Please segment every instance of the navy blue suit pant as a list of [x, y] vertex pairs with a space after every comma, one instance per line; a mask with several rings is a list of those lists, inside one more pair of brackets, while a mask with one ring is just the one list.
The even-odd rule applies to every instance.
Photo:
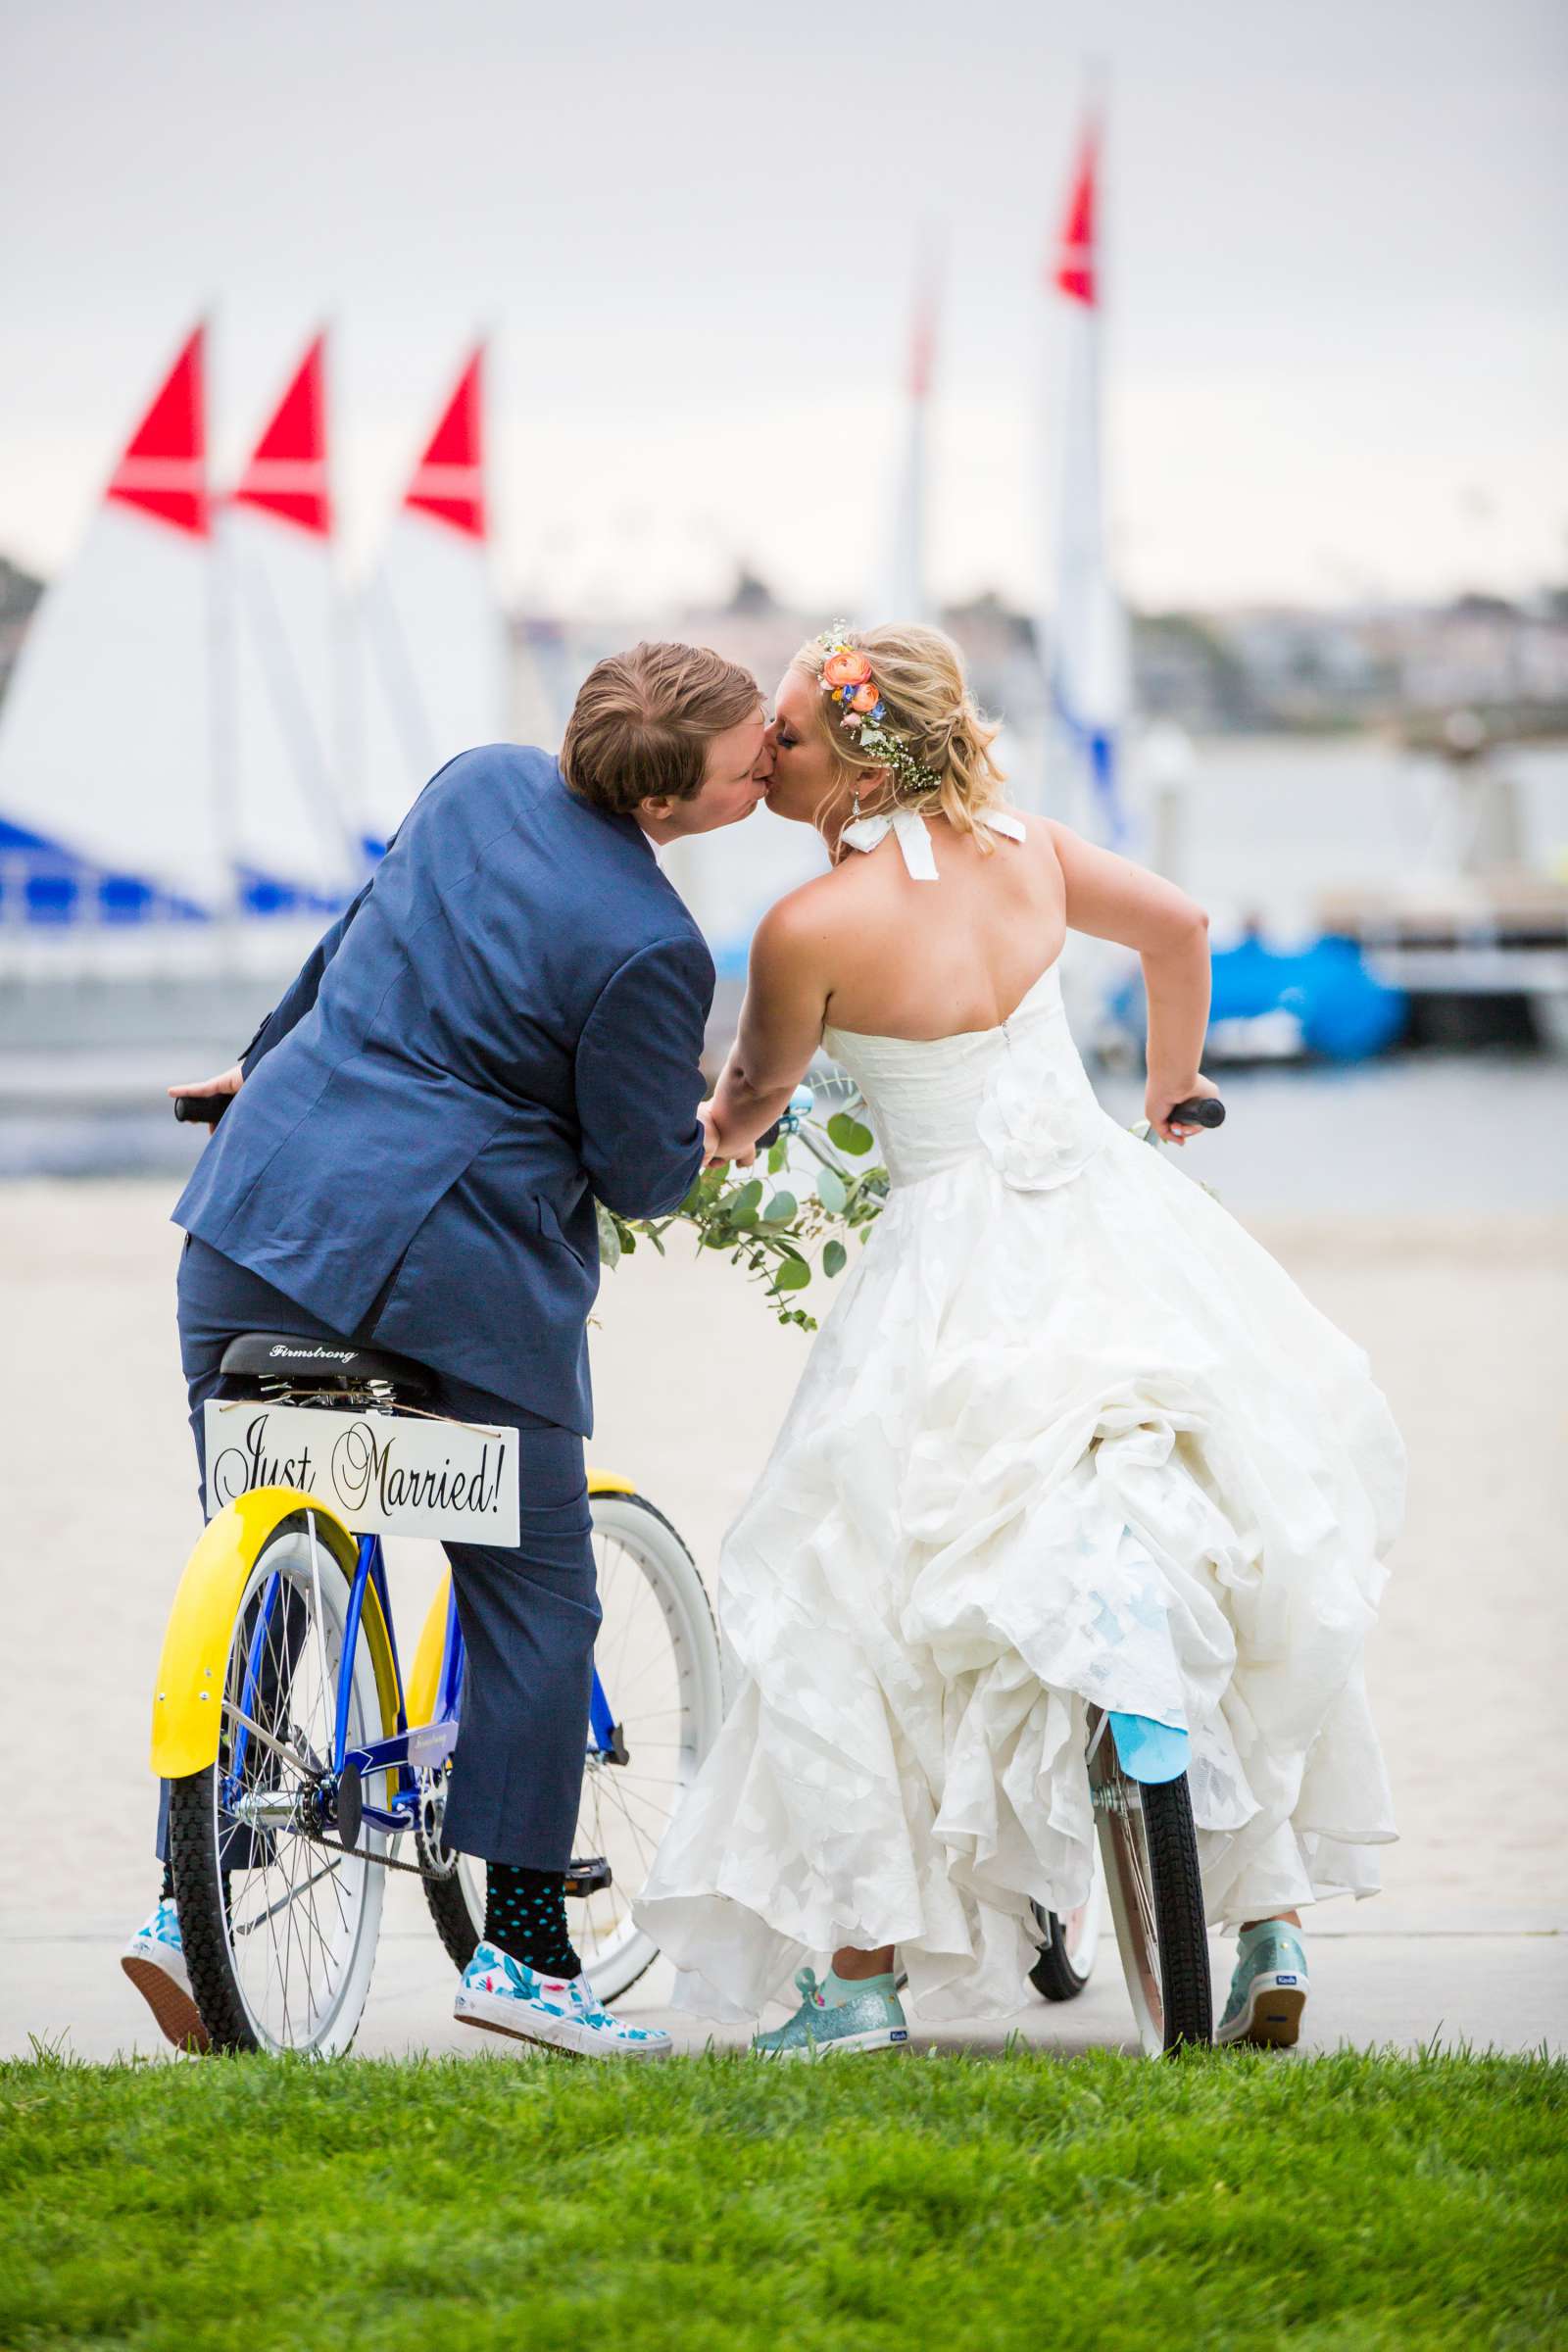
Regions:
[[[449, 1787], [445, 1835], [455, 1849], [488, 1860], [562, 1871], [571, 1858], [586, 1750], [594, 1642], [600, 1620], [582, 1438], [499, 1396], [432, 1372], [436, 1386], [426, 1409], [518, 1431], [520, 1543], [516, 1548], [467, 1544], [447, 1544], [466, 1650], [462, 1726]], [[309, 1339], [375, 1344], [373, 1332], [336, 1333], [260, 1277], [191, 1237], [181, 1257], [177, 1290], [178, 1327], [199, 1470], [205, 1491], [203, 1406], [224, 1389], [220, 1363], [228, 1342], [241, 1332], [270, 1330]], [[159, 1821], [159, 1855], [165, 1853], [166, 1788]]]

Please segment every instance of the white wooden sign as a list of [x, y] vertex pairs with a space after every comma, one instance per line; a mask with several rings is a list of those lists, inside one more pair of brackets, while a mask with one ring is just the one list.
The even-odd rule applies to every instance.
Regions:
[[520, 1541], [516, 1430], [410, 1415], [279, 1405], [257, 1400], [213, 1399], [204, 1406], [208, 1516], [253, 1489], [277, 1485], [302, 1488], [335, 1511], [355, 1533], [407, 1536], [515, 1546]]

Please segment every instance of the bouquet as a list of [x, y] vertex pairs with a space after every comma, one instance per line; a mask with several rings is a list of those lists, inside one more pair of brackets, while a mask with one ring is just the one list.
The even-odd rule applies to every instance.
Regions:
[[602, 1262], [611, 1268], [646, 1239], [662, 1256], [670, 1230], [684, 1224], [693, 1230], [697, 1248], [723, 1251], [764, 1285], [764, 1296], [780, 1323], [814, 1332], [817, 1322], [799, 1301], [818, 1269], [829, 1280], [841, 1273], [848, 1261], [850, 1239], [858, 1234], [863, 1243], [888, 1195], [888, 1171], [870, 1159], [876, 1146], [870, 1129], [848, 1107], [817, 1120], [813, 1091], [802, 1087], [786, 1112], [760, 1171], [716, 1165], [704, 1169], [677, 1209], [662, 1219], [631, 1222], [597, 1204]]

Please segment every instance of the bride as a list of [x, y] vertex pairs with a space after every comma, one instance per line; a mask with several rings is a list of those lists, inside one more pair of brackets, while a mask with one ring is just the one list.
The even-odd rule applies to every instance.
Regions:
[[1205, 1192], [1100, 1110], [1063, 1019], [1057, 963], [1069, 928], [1139, 952], [1149, 1005], [1147, 1116], [1165, 1140], [1186, 1143], [1174, 1106], [1216, 1091], [1198, 1071], [1208, 1006], [1206, 917], [1181, 891], [1050, 821], [1012, 812], [954, 645], [912, 625], [830, 635], [798, 654], [777, 694], [772, 810], [821, 829], [834, 867], [773, 906], [758, 930], [738, 1038], [710, 1107], [720, 1156], [746, 1159], [822, 1046], [863, 1090], [893, 1189], [815, 1346], [771, 1457], [722, 1550], [720, 1618], [742, 1674], [725, 1725], [658, 1854], [637, 1917], [683, 1972], [676, 1999], [709, 2016], [755, 2018], [799, 1963], [831, 1953], [825, 1978], [802, 1966], [796, 2015], [753, 2045], [770, 2054], [891, 2046], [908, 2038], [896, 1969], [926, 2018], [1008, 2013], [1027, 1999], [1032, 1898], [1065, 1916], [1090, 1893], [1094, 1831], [1083, 1757], [1087, 1706], [1152, 1717], [1190, 1733], [1189, 1778], [1210, 1923], [1242, 1930], [1221, 2040], [1295, 2040], [1307, 1980], [1298, 1906], [1336, 1892], [1377, 1889], [1376, 1846], [1394, 1837], [1387, 1779], [1363, 1689], [1362, 1660], [1401, 1505], [1402, 1446], [1363, 1358]]

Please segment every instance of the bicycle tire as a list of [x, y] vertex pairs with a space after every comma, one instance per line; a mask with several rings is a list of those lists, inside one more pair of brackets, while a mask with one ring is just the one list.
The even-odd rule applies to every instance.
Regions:
[[[723, 1683], [720, 1642], [710, 1603], [693, 1555], [671, 1521], [641, 1494], [614, 1492], [590, 1496], [596, 1534], [612, 1539], [630, 1529], [645, 1535], [638, 1522], [653, 1521], [667, 1540], [651, 1545], [676, 1593], [693, 1652], [695, 1736], [687, 1756], [689, 1781], [706, 1753], [722, 1718]], [[460, 1973], [468, 1965], [484, 1929], [482, 1868], [462, 1861], [450, 1875], [424, 1877], [426, 1905], [446, 1953]], [[601, 1956], [584, 1951], [585, 1972], [601, 2001], [618, 1998], [648, 1971], [659, 1953], [651, 1938], [637, 1929]], [[416, 1842], [422, 1863], [445, 1859], [431, 1855], [421, 1837]], [[587, 1787], [579, 1822], [579, 1838], [589, 1810]], [[582, 1917], [590, 1918], [594, 1898], [588, 1898]]]
[[[247, 1925], [232, 1920], [223, 1839], [234, 1835], [220, 1826], [225, 1749], [221, 1743], [216, 1763], [170, 1783], [169, 1856], [191, 1992], [214, 2051], [233, 2053], [304, 2047], [318, 2055], [340, 2054], [353, 2043], [374, 1963], [384, 1874], [371, 1863], [359, 1861], [354, 1917], [339, 1993], [318, 2032], [304, 2039], [290, 2038], [286, 1985], [282, 2036], [270, 2031], [256, 1999], [248, 2000], [235, 1954]], [[246, 1592], [253, 1593], [270, 1562], [298, 1547], [307, 1528], [307, 1514], [298, 1511], [277, 1522], [257, 1553]], [[346, 1611], [347, 1577], [342, 1564], [319, 1536], [323, 1600], [340, 1636]], [[364, 1640], [355, 1651], [356, 1707], [363, 1716], [375, 1706], [375, 1681]], [[309, 1856], [330, 1855], [318, 1875], [350, 1866], [337, 1849], [312, 1842]], [[232, 1682], [237, 1640], [232, 1636], [224, 1690]], [[235, 1620], [236, 1637], [246, 1624], [244, 1597]], [[287, 1832], [263, 1834], [279, 1842]]]
[[1184, 2047], [1212, 2042], [1212, 2007], [1206, 1918], [1187, 1776], [1160, 1784], [1136, 1784], [1120, 1771], [1108, 1728], [1103, 1735], [1095, 1772], [1101, 1841], [1116, 1937], [1141, 2040], [1147, 2054], [1171, 2054]]

